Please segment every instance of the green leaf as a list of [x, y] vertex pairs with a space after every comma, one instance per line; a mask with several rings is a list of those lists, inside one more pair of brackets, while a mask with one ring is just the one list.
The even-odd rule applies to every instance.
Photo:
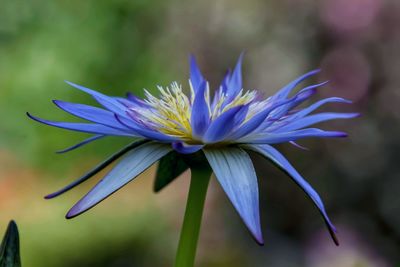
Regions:
[[161, 159], [158, 166], [154, 185], [153, 190], [156, 192], [158, 192], [189, 168], [180, 155], [174, 151], [172, 151]]
[[0, 267], [20, 267], [21, 265], [19, 247], [19, 236], [18, 229], [16, 223], [12, 220], [9, 224], [0, 247]]

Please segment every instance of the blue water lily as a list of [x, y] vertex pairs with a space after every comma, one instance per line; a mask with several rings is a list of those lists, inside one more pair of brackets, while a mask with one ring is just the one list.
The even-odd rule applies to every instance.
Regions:
[[135, 142], [113, 155], [88, 173], [59, 191], [47, 196], [51, 198], [61, 194], [86, 180], [120, 157], [124, 156], [105, 177], [86, 194], [67, 214], [68, 218], [76, 216], [91, 208], [131, 181], [156, 162], [160, 161], [155, 187], [156, 191], [166, 185], [190, 166], [190, 158], [200, 154], [205, 158], [223, 189], [257, 242], [263, 244], [260, 222], [258, 182], [248, 151], [255, 151], [271, 161], [290, 176], [293, 180], [311, 199], [322, 215], [331, 235], [336, 243], [335, 228], [327, 214], [320, 196], [273, 145], [287, 142], [300, 147], [296, 142], [302, 139], [316, 137], [326, 138], [347, 136], [344, 132], [322, 130], [311, 126], [318, 123], [334, 119], [347, 119], [357, 117], [357, 113], [314, 113], [318, 108], [327, 103], [350, 103], [350, 101], [336, 97], [323, 99], [305, 107], [299, 107], [314, 95], [318, 87], [323, 86], [325, 82], [308, 86], [299, 90], [294, 90], [302, 81], [316, 74], [318, 70], [309, 72], [291, 82], [272, 96], [265, 98], [256, 90], [243, 90], [241, 70], [242, 58], [241, 55], [233, 71], [227, 73], [213, 96], [210, 93], [209, 84], [200, 71], [193, 56], [190, 60], [189, 94], [185, 94], [182, 85], [175, 82], [167, 87], [158, 86], [159, 96], [154, 95], [147, 91], [143, 100], [129, 93], [126, 98], [112, 97], [70, 82], [68, 84], [92, 96], [102, 107], [96, 107], [82, 104], [59, 101], [53, 101], [60, 109], [90, 122], [77, 123], [49, 121], [27, 114], [30, 118], [48, 125], [75, 131], [90, 133], [92, 136], [80, 143], [60, 152], [66, 152], [98, 139], [109, 136], [122, 136], [135, 139]]

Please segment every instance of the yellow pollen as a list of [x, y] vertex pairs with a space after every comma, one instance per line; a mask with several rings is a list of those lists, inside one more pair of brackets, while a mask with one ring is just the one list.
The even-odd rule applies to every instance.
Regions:
[[[195, 96], [194, 91], [190, 82], [190, 98], [183, 93], [182, 86], [175, 82], [170, 85], [171, 86], [164, 88], [158, 85], [158, 89], [160, 94], [159, 99], [146, 90], [145, 91], [146, 99], [144, 100], [150, 107], [135, 107], [132, 111], [136, 113], [144, 124], [162, 133], [176, 137], [186, 142], [191, 143], [201, 141], [194, 138], [192, 134], [190, 119], [191, 118], [192, 106]], [[255, 101], [256, 95], [256, 91], [249, 91], [245, 92], [242, 90], [230, 101], [229, 96], [219, 91], [219, 99], [212, 108], [211, 103], [208, 83], [204, 96], [210, 115], [210, 121], [212, 121], [231, 108], [242, 105], [249, 105], [249, 110], [243, 123], [247, 121], [258, 112], [259, 112], [264, 105], [263, 101]]]

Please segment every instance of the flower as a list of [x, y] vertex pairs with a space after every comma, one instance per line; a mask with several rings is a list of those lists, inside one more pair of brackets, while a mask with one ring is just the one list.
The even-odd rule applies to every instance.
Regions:
[[258, 243], [262, 244], [263, 240], [260, 226], [258, 185], [255, 170], [247, 151], [255, 151], [271, 161], [289, 175], [304, 191], [312, 200], [321, 213], [333, 239], [337, 243], [335, 235], [336, 229], [329, 219], [320, 196], [303, 178], [278, 150], [271, 145], [288, 142], [300, 148], [296, 141], [304, 138], [317, 137], [345, 137], [346, 133], [335, 131], [326, 131], [308, 126], [333, 119], [346, 119], [356, 117], [355, 113], [311, 113], [326, 103], [350, 103], [350, 101], [336, 97], [327, 98], [303, 108], [298, 106], [315, 94], [317, 87], [324, 85], [326, 82], [308, 86], [292, 94], [299, 83], [318, 72], [318, 70], [312, 71], [291, 82], [272, 96], [264, 99], [260, 93], [254, 90], [247, 91], [243, 89], [241, 72], [242, 54], [232, 73], [228, 71], [215, 94], [211, 98], [209, 84], [201, 73], [193, 56], [190, 60], [189, 96], [185, 94], [181, 85], [176, 82], [167, 87], [158, 86], [159, 98], [145, 90], [146, 99], [140, 99], [129, 93], [126, 98], [112, 97], [70, 82], [68, 84], [90, 95], [100, 104], [102, 108], [82, 104], [53, 100], [60, 109], [90, 122], [88, 123], [59, 122], [46, 120], [28, 114], [29, 117], [39, 122], [56, 127], [93, 134], [93, 136], [74, 146], [59, 152], [66, 152], [106, 136], [121, 136], [140, 139], [115, 154], [74, 182], [59, 191], [49, 195], [45, 198], [52, 198], [74, 187], [92, 176], [121, 156], [126, 154], [107, 175], [68, 211], [67, 218], [72, 218], [88, 210], [135, 178], [156, 162], [160, 160], [155, 189], [159, 190], [189, 167], [182, 158], [190, 158], [194, 153], [203, 152], [217, 179], [246, 225]]

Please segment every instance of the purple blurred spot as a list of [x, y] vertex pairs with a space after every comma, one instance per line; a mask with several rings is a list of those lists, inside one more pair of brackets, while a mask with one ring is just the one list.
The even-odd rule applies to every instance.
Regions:
[[358, 49], [350, 47], [339, 47], [327, 53], [321, 63], [325, 78], [329, 77], [330, 82], [328, 86], [334, 89], [334, 93], [330, 90], [320, 90], [321, 95], [326, 96], [333, 94], [353, 101], [357, 101], [366, 95], [367, 93], [371, 77], [370, 65], [367, 59]]

